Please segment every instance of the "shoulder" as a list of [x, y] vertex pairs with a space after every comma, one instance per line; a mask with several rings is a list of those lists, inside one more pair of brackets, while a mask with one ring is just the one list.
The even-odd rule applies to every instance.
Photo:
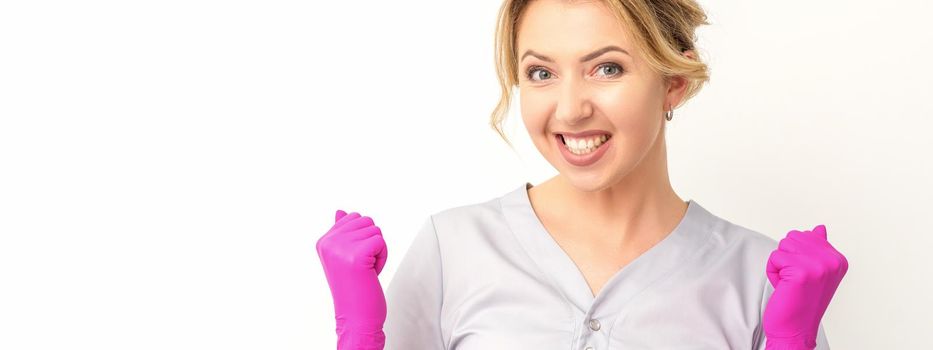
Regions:
[[480, 223], [491, 223], [493, 224], [502, 222], [503, 216], [503, 201], [518, 201], [520, 193], [518, 189], [511, 189], [506, 193], [500, 193], [478, 201], [467, 202], [433, 212], [430, 216], [438, 227], [442, 226], [461, 225], [468, 225]]
[[764, 274], [767, 261], [772, 251], [777, 248], [778, 242], [766, 234], [715, 215], [710, 214], [714, 221], [713, 238], [719, 256], [723, 259], [730, 260], [735, 263], [737, 268], [747, 269], [751, 272]]
[[758, 256], [763, 256], [767, 257], [773, 250], [777, 248], [778, 243], [776, 240], [765, 234], [742, 225], [723, 220], [727, 223], [724, 226], [723, 234], [726, 235], [743, 249]]
[[499, 214], [497, 198], [476, 202], [466, 203], [443, 209], [434, 212], [430, 215], [436, 223], [460, 223], [464, 221], [471, 221], [480, 218], [486, 218]]
[[713, 232], [714, 238], [718, 244], [725, 248], [738, 249], [749, 252], [754, 255], [769, 255], [772, 250], [776, 248], [778, 244], [776, 240], [761, 232], [739, 224], [710, 212], [705, 208], [698, 205], [699, 210], [706, 221], [710, 222], [709, 226]]
[[476, 238], [500, 231], [504, 223], [500, 200], [504, 196], [498, 195], [478, 201], [468, 202], [435, 211], [430, 214], [430, 219], [434, 225], [434, 229], [440, 240], [450, 243], [465, 239]]

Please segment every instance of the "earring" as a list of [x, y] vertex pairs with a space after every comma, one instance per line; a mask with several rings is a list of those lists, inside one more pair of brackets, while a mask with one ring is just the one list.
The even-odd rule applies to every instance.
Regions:
[[667, 121], [671, 121], [673, 116], [673, 110], [672, 108], [666, 112], [665, 113], [665, 117]]

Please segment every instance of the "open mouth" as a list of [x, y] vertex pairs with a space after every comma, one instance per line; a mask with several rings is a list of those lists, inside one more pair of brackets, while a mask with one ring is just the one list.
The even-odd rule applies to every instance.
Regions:
[[612, 138], [612, 134], [607, 134], [593, 135], [581, 138], [567, 137], [562, 134], [556, 134], [556, 136], [561, 143], [566, 146], [567, 150], [576, 155], [585, 155], [594, 152], [602, 146]]

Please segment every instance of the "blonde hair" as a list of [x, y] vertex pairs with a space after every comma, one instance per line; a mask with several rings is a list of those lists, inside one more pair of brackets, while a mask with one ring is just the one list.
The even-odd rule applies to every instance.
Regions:
[[[685, 94], [678, 107], [697, 94], [704, 83], [709, 80], [709, 70], [706, 64], [701, 62], [693, 44], [696, 40], [695, 29], [701, 25], [708, 24], [706, 14], [695, 0], [601, 0], [626, 27], [630, 29], [635, 46], [652, 70], [661, 74], [666, 79], [673, 76], [684, 76], [688, 81]], [[501, 90], [500, 100], [491, 115], [490, 125], [511, 148], [513, 146], [502, 130], [502, 124], [508, 112], [512, 97], [512, 87], [518, 85], [516, 31], [521, 17], [531, 0], [505, 0], [500, 8], [495, 35], [495, 63]], [[693, 50], [697, 58], [692, 59], [681, 54], [687, 50]]]

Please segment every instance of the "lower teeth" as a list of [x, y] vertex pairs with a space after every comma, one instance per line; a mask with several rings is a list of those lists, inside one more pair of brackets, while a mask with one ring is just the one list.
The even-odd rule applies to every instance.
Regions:
[[581, 150], [572, 148], [568, 145], [565, 142], [564, 144], [567, 148], [569, 150], [573, 153], [578, 155], [582, 155], [590, 153], [594, 151], [605, 143], [608, 139], [601, 144], [592, 148], [589, 148]]
[[599, 146], [593, 147], [595, 148], [584, 150], [575, 150], [571, 149], [573, 153], [580, 155], [587, 154], [593, 152]]

